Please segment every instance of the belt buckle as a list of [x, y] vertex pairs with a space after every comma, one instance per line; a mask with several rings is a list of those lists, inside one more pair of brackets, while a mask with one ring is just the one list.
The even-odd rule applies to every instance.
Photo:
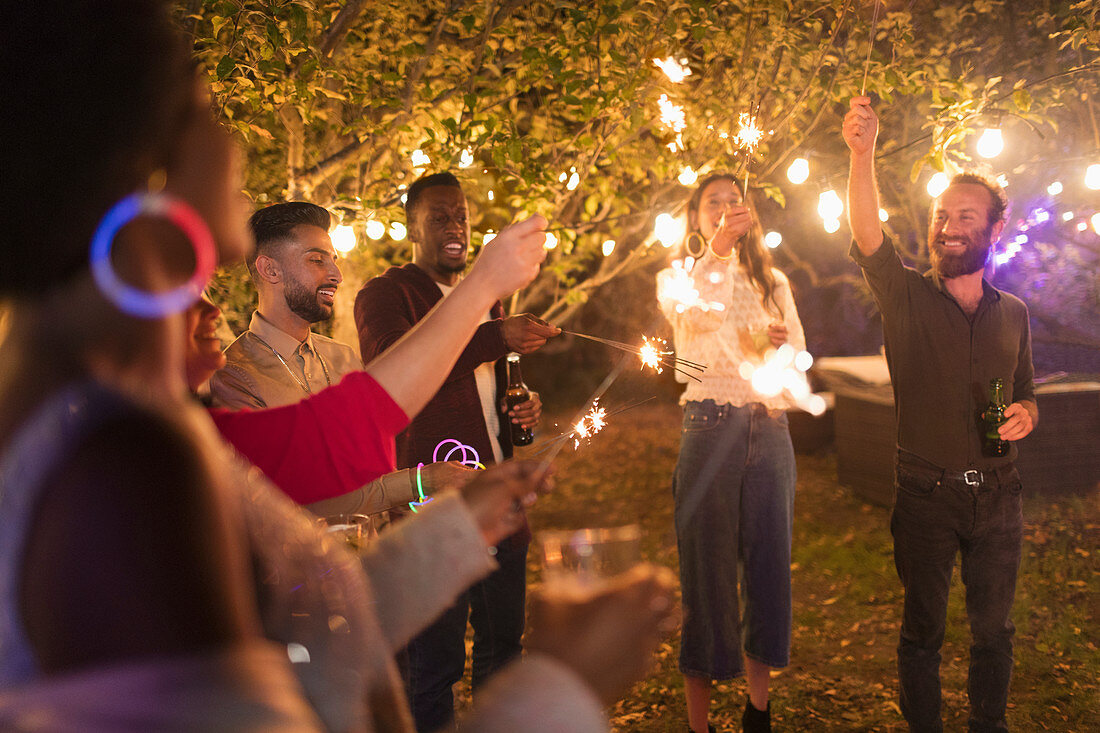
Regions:
[[969, 486], [979, 486], [982, 482], [982, 473], [978, 470], [972, 469], [964, 472], [963, 475], [964, 482]]

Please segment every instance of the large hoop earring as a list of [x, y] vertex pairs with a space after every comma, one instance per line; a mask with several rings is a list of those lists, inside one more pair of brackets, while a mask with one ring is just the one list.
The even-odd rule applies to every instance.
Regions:
[[[99, 223], [91, 243], [90, 262], [93, 279], [103, 295], [122, 311], [132, 316], [149, 319], [156, 319], [185, 310], [200, 297], [216, 266], [216, 253], [213, 237], [200, 215], [188, 204], [181, 199], [162, 193], [134, 193], [120, 200], [105, 215]], [[118, 275], [111, 264], [110, 255], [116, 236], [123, 226], [141, 215], [165, 218], [185, 234], [193, 249], [196, 262], [194, 273], [186, 283], [172, 290], [161, 293], [152, 293], [125, 283]]]
[[702, 257], [706, 250], [707, 244], [703, 236], [698, 232], [692, 232], [687, 237], [684, 248], [687, 255], [692, 257], [697, 260]]

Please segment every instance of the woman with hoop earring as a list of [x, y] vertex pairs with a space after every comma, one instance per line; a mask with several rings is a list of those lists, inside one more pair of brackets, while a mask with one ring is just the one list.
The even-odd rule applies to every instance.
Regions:
[[[708, 365], [699, 382], [690, 381], [680, 400], [684, 407], [680, 454], [672, 481], [683, 600], [683, 619], [680, 669], [684, 676], [689, 728], [696, 733], [716, 730], [708, 722], [712, 681], [746, 676], [749, 695], [742, 718], [744, 732], [770, 731], [769, 683], [771, 670], [788, 665], [791, 623], [790, 554], [796, 469], [785, 409], [791, 406], [783, 397], [761, 397], [738, 371], [743, 362], [760, 363], [767, 349], [787, 343], [801, 351], [806, 344], [787, 278], [772, 265], [755, 212], [749, 206], [739, 181], [732, 174], [716, 173], [702, 180], [687, 203], [688, 231], [681, 251], [695, 260], [684, 264], [706, 308], [679, 302], [657, 290], [661, 309], [673, 328], [677, 355]], [[663, 279], [673, 272], [671, 267], [658, 276]]]

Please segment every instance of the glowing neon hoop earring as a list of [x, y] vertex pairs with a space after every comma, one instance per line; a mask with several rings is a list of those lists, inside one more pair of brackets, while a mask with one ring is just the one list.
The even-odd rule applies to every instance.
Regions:
[[[216, 255], [213, 237], [200, 215], [189, 205], [182, 200], [162, 193], [135, 193], [124, 198], [114, 205], [100, 221], [91, 243], [90, 262], [93, 279], [103, 295], [122, 311], [132, 316], [149, 319], [159, 318], [185, 310], [200, 297], [216, 266]], [[194, 272], [188, 281], [175, 289], [161, 293], [152, 293], [127, 284], [118, 275], [110, 262], [110, 253], [116, 236], [123, 226], [140, 215], [161, 217], [170, 221], [186, 235], [194, 251], [196, 263]]]

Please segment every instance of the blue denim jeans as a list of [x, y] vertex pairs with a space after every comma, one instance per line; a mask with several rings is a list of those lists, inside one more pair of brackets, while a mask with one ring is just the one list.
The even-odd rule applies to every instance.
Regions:
[[414, 721], [420, 733], [433, 733], [452, 723], [454, 715], [453, 685], [462, 678], [466, 657], [465, 638], [468, 619], [474, 630], [472, 658], [472, 687], [476, 690], [493, 673], [521, 654], [525, 617], [526, 561], [528, 546], [513, 547], [506, 543], [497, 547], [496, 559], [500, 567], [486, 578], [472, 586], [430, 626], [414, 639], [398, 656]]
[[714, 679], [730, 679], [743, 674], [742, 653], [771, 667], [785, 667], [789, 661], [791, 618], [790, 554], [796, 467], [785, 412], [769, 412], [758, 403], [737, 407], [708, 400], [685, 404], [680, 454], [673, 479], [675, 514], [683, 598], [683, 621], [680, 669], [686, 675]]
[[960, 478], [946, 478], [934, 469], [900, 460], [897, 470], [895, 500], [891, 521], [896, 569], [905, 591], [903, 619], [898, 652], [901, 709], [912, 731], [936, 733], [943, 730], [941, 717], [940, 650], [944, 639], [948, 594], [956, 555], [961, 552], [966, 609], [972, 635], [968, 687], [970, 703], [970, 731], [1007, 731], [1005, 712], [1013, 662], [1013, 636], [1015, 628], [1010, 618], [1020, 558], [1022, 530], [1021, 486], [1018, 474], [1010, 465], [974, 484]]

